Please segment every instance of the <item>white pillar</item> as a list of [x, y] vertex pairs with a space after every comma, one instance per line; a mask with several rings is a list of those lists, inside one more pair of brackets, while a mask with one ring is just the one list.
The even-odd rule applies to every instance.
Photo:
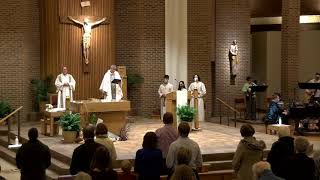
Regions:
[[174, 85], [175, 89], [179, 86], [175, 79], [178, 81], [182, 80], [187, 84], [187, 0], [166, 0], [165, 3], [165, 71], [170, 77], [170, 82]]

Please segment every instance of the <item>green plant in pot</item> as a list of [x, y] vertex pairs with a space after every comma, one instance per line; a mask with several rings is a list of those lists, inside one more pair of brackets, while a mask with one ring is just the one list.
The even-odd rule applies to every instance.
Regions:
[[127, 78], [128, 80], [128, 88], [131, 88], [138, 85], [142, 84], [144, 82], [144, 78], [139, 74], [128, 74]]
[[75, 114], [67, 112], [62, 116], [61, 116], [59, 120], [59, 124], [63, 130], [63, 135], [65, 144], [66, 143], [73, 143], [76, 139], [77, 134], [80, 130], [80, 114], [78, 113]]
[[189, 123], [190, 127], [192, 127], [192, 123], [196, 114], [196, 112], [195, 108], [192, 107], [188, 105], [182, 105], [184, 106], [179, 106], [177, 109], [177, 115], [181, 121]]
[[51, 74], [44, 79], [35, 79], [31, 80], [32, 87], [34, 98], [34, 110], [38, 112], [45, 109], [45, 104], [46, 104], [48, 100], [48, 93], [50, 93], [54, 92], [53, 76]]
[[0, 101], [0, 119], [5, 117], [11, 113], [12, 111], [12, 109], [8, 102], [4, 101]]

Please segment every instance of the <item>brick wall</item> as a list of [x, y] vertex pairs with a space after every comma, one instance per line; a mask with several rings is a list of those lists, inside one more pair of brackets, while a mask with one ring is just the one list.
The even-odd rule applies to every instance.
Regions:
[[300, 9], [300, 0], [282, 0], [282, 16], [281, 37], [282, 35], [281, 42], [281, 92], [285, 101], [289, 101], [289, 97], [294, 97], [294, 89], [297, 88], [298, 74], [298, 68], [299, 46], [299, 41], [300, 27], [299, 23]]
[[[215, 89], [214, 96], [220, 98], [228, 103], [233, 106], [235, 97], [242, 97], [241, 89], [245, 81], [246, 76], [250, 75], [251, 70], [250, 53], [250, 13], [249, 0], [216, 0], [216, 22], [215, 26], [216, 36], [216, 45], [215, 74]], [[231, 44], [234, 39], [236, 39], [238, 43], [239, 53], [238, 57], [240, 61], [239, 72], [237, 76], [235, 81], [235, 85], [230, 85], [230, 75], [228, 55], [228, 51]], [[214, 109], [217, 113], [217, 103], [215, 103]]]
[[39, 17], [39, 4], [38, 0], [30, 0], [26, 1], [20, 0], [12, 0], [8, 1], [0, 1], [0, 29], [1, 27], [0, 36], [0, 60], [1, 64], [0, 69], [1, 74], [0, 77], [0, 100], [8, 100], [14, 109], [22, 105], [24, 106], [23, 117], [26, 117], [27, 113], [32, 110], [32, 96], [30, 82], [31, 79], [38, 78], [40, 75], [39, 69], [40, 65], [40, 50], [39, 46], [40, 42]]
[[144, 78], [144, 83], [138, 87], [133, 88], [128, 90], [129, 99], [132, 103], [132, 107], [135, 113], [142, 115], [150, 115], [154, 111], [160, 108], [159, 105], [160, 104], [157, 92], [158, 88], [162, 81], [162, 78], [165, 72], [165, 0], [126, 0], [124, 1], [115, 1], [116, 25], [116, 64], [127, 66], [127, 74], [141, 74]]
[[197, 74], [201, 77], [201, 81], [206, 85], [207, 93], [205, 100], [205, 105], [207, 117], [212, 115], [212, 89], [213, 91], [212, 83], [211, 66], [212, 54], [211, 56], [212, 48], [212, 38], [211, 38], [213, 31], [213, 24], [212, 17], [213, 13], [212, 4], [212, 0], [201, 0], [203, 1], [195, 0], [188, 0], [188, 9], [187, 13], [188, 19], [188, 83], [189, 85], [192, 81], [193, 74]]

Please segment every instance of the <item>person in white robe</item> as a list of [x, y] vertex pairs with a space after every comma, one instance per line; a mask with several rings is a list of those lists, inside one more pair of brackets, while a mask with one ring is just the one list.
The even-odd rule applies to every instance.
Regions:
[[104, 100], [108, 102], [115, 101], [119, 101], [122, 99], [123, 95], [122, 91], [121, 78], [120, 74], [118, 73], [116, 65], [111, 65], [110, 69], [106, 72], [101, 83], [99, 90], [103, 93], [104, 99]]
[[203, 82], [200, 81], [200, 77], [198, 75], [194, 75], [193, 78], [194, 82], [190, 84], [190, 85], [188, 89], [191, 93], [192, 97], [190, 102], [190, 106], [193, 107], [194, 107], [194, 95], [193, 97], [194, 90], [197, 90], [198, 92], [198, 120], [200, 121], [204, 121], [205, 119], [204, 102], [203, 98], [206, 93], [206, 88]]
[[169, 93], [173, 92], [173, 86], [170, 82], [169, 84], [169, 77], [168, 75], [164, 75], [164, 79], [162, 84], [160, 86], [158, 92], [160, 98], [161, 104], [160, 110], [161, 112], [160, 111], [161, 120], [163, 120], [163, 116], [166, 112], [166, 105], [165, 103], [166, 99], [166, 95]]
[[58, 94], [58, 101], [57, 108], [66, 108], [66, 98], [69, 97], [71, 102], [72, 100], [73, 102], [73, 91], [75, 91], [75, 88], [76, 82], [71, 74], [68, 74], [68, 70], [67, 67], [63, 67], [63, 72], [57, 76], [56, 80], [55, 81], [56, 91]]

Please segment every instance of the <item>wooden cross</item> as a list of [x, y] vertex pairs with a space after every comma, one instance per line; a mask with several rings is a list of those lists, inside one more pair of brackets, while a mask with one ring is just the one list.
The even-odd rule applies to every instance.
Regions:
[[83, 31], [82, 42], [82, 49], [83, 47], [82, 53], [84, 62], [83, 65], [83, 71], [86, 73], [90, 72], [89, 71], [89, 51], [91, 44], [91, 32], [93, 27], [94, 29], [94, 26], [99, 25], [110, 24], [110, 20], [111, 18], [92, 16], [70, 16], [66, 17], [60, 17], [60, 22], [66, 24], [72, 24], [82, 27]]

